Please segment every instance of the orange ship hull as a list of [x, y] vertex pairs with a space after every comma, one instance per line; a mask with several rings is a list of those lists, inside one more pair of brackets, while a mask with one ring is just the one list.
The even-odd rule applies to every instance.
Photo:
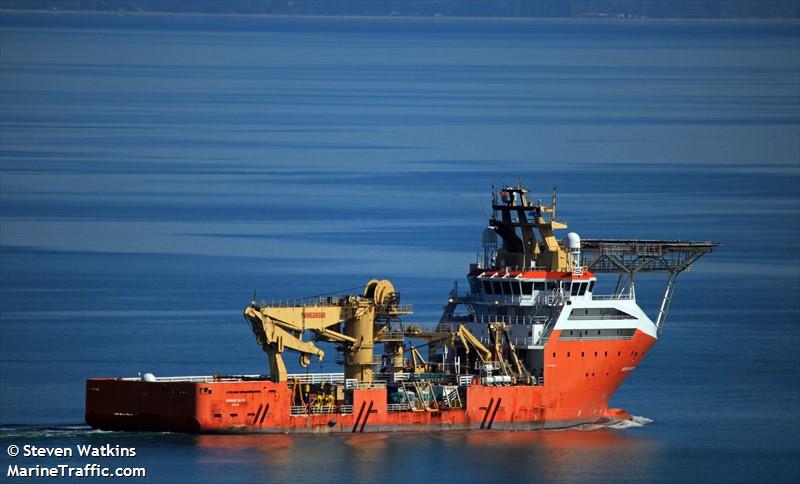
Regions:
[[88, 379], [86, 395], [86, 422], [93, 427], [108, 430], [174, 431], [198, 433], [222, 433], [365, 432], [476, 429], [504, 429], [527, 430], [567, 427], [587, 423], [624, 418], [626, 414], [620, 410], [607, 408], [609, 399], [625, 378], [638, 364], [656, 340], [638, 330], [630, 339], [608, 340], [564, 340], [559, 338], [559, 331], [554, 331], [545, 347], [544, 385], [487, 386], [475, 383], [467, 388], [464, 407], [429, 411], [389, 411], [386, 388], [353, 389], [351, 406], [346, 413], [334, 409], [327, 413], [292, 414], [291, 388], [285, 383], [245, 379], [202, 382], [180, 381], [146, 381], [127, 379]]

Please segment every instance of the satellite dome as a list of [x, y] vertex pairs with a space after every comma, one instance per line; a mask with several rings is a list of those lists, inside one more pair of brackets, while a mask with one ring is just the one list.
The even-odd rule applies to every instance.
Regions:
[[578, 234], [574, 232], [569, 232], [566, 237], [567, 247], [571, 250], [580, 250], [581, 246], [581, 242], [580, 238]]

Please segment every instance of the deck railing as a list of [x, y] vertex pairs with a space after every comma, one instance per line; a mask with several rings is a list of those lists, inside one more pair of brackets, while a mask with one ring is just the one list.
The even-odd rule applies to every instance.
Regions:
[[634, 295], [630, 293], [622, 293], [624, 294], [602, 295], [592, 295], [592, 300], [631, 300], [635, 299]]
[[[203, 376], [182, 376], [160, 377], [155, 377], [155, 382], [165, 383], [166, 382], [181, 382], [202, 383], [225, 382], [231, 382], [249, 380], [268, 380], [270, 377], [263, 375], [205, 375]], [[144, 377], [138, 376], [136, 377], [129, 377], [121, 378], [121, 380], [128, 381], [142, 381]]]
[[289, 374], [287, 379], [302, 383], [316, 384], [321, 383], [340, 384], [344, 383], [344, 373], [310, 373], [306, 374]]
[[299, 406], [290, 406], [290, 415], [306, 415], [329, 414], [342, 414], [353, 413], [353, 405], [327, 406], [309, 408], [306, 404]]
[[385, 331], [376, 335], [376, 341], [384, 342], [391, 341], [403, 341], [404, 337], [404, 333], [401, 331]]
[[545, 324], [549, 318], [548, 316], [509, 316], [487, 315], [482, 315], [480, 318], [479, 323], [486, 324], [498, 322], [509, 324]]
[[[321, 307], [333, 307], [342, 306], [342, 298], [338, 297], [324, 296], [292, 299], [280, 300], [271, 300], [268, 302], [262, 299], [257, 304], [257, 306], [266, 308], [273, 307], [304, 307], [308, 308]], [[379, 306], [379, 312], [386, 311], [386, 312], [411, 313], [413, 308], [411, 304], [391, 304], [384, 306]]]
[[344, 379], [345, 389], [349, 390], [353, 390], [357, 389], [360, 390], [378, 388], [386, 388], [387, 382], [384, 380], [375, 380], [371, 382], [360, 382], [356, 379]]

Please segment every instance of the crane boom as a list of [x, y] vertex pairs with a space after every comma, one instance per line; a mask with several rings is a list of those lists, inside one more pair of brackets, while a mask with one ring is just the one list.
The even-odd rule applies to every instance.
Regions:
[[492, 361], [492, 352], [482, 344], [479, 339], [472, 334], [463, 324], [460, 324], [456, 333], [456, 334], [464, 346], [468, 354], [471, 345], [476, 351], [481, 361], [484, 363]]
[[257, 305], [254, 300], [244, 311], [244, 317], [250, 324], [257, 341], [268, 356], [273, 382], [287, 381], [287, 373], [281, 354], [287, 348], [300, 353], [300, 364], [307, 367], [312, 356], [316, 356], [321, 362], [325, 353], [310, 340], [303, 340], [303, 334], [308, 331], [318, 340], [338, 343], [346, 354], [345, 374], [347, 378], [354, 378], [367, 383], [372, 381], [372, 360], [375, 335], [384, 329], [389, 319], [411, 313], [410, 307], [400, 305], [398, 296], [389, 280], [372, 280], [368, 282], [362, 295], [349, 295], [333, 298], [320, 298], [316, 300], [277, 305]]

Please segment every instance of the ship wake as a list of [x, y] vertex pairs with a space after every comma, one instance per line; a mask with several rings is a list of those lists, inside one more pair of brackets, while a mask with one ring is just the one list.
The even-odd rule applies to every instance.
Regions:
[[616, 421], [609, 424], [608, 428], [620, 430], [642, 427], [649, 424], [653, 422], [653, 420], [642, 416], [636, 416], [632, 415], [630, 419]]
[[107, 431], [97, 430], [85, 425], [64, 425], [42, 426], [20, 425], [2, 425], [0, 428], [0, 439], [41, 438], [53, 438], [83, 436], [103, 434], [110, 433]]
[[605, 422], [601, 422], [578, 425], [580, 426], [566, 428], [561, 430], [568, 430], [591, 431], [605, 429], [622, 430], [642, 427], [653, 422], [653, 420], [642, 416], [632, 416], [628, 419], [613, 419]]

